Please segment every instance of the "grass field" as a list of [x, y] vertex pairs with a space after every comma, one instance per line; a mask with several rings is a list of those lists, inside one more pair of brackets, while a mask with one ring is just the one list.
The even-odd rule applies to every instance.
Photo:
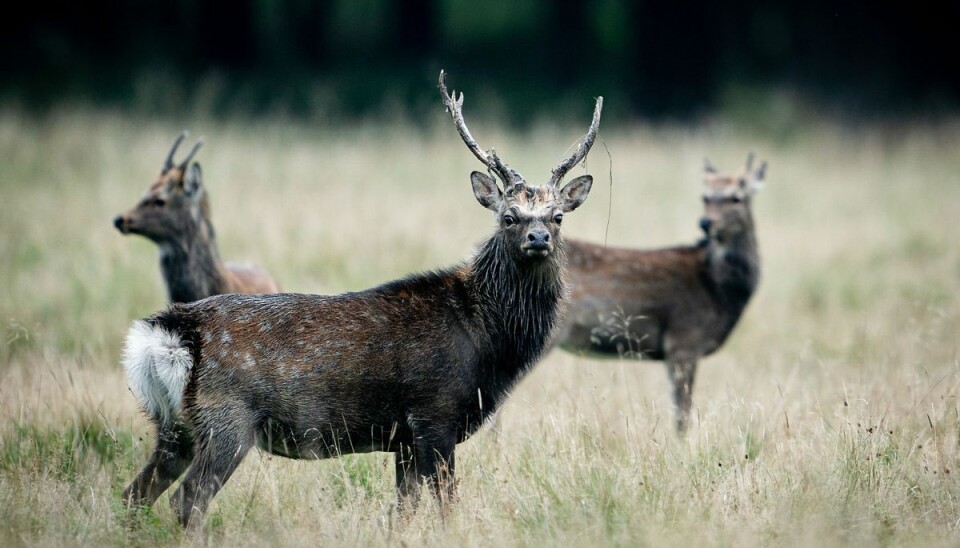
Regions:
[[[603, 241], [609, 216], [609, 244], [652, 247], [695, 240], [703, 155], [727, 171], [741, 165], [749, 148], [770, 162], [766, 187], [754, 202], [764, 267], [761, 286], [733, 337], [720, 352], [702, 363], [695, 392], [695, 422], [686, 440], [673, 434], [667, 379], [661, 364], [589, 360], [554, 351], [520, 385], [501, 413], [498, 432], [482, 432], [459, 448], [459, 505], [443, 520], [431, 500], [409, 523], [395, 515], [391, 456], [378, 454], [300, 463], [253, 452], [214, 502], [201, 536], [182, 534], [164, 496], [152, 511], [127, 513], [118, 494], [143, 462], [153, 443], [118, 363], [120, 346], [128, 324], [166, 304], [154, 245], [138, 237], [123, 237], [111, 227], [111, 218], [132, 205], [155, 175], [173, 137], [186, 125], [207, 137], [201, 160], [224, 259], [256, 261], [270, 269], [285, 290], [330, 293], [363, 288], [407, 273], [457, 262], [491, 231], [492, 220], [472, 197], [467, 174], [478, 167], [439, 108], [427, 128], [365, 124], [347, 130], [283, 122], [157, 121], [86, 109], [69, 109], [38, 119], [10, 110], [0, 116], [0, 545], [108, 544], [345, 545], [897, 545], [960, 545], [960, 249], [956, 237], [960, 208], [960, 125], [950, 123], [845, 129], [822, 123], [774, 136], [716, 123], [697, 128], [639, 127], [602, 131], [613, 165], [602, 146], [595, 147], [588, 166], [597, 179], [591, 199], [564, 223], [564, 234]], [[506, 132], [472, 114], [472, 130], [483, 146], [494, 146], [531, 181], [543, 179], [585, 127], [541, 125], [523, 134]]]

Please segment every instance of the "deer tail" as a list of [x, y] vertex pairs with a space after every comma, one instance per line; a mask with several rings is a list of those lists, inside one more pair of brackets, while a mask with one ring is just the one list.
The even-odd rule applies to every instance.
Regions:
[[139, 320], [134, 322], [127, 334], [123, 354], [123, 363], [130, 388], [149, 416], [163, 424], [170, 424], [180, 412], [184, 393], [190, 378], [190, 372], [194, 365], [193, 357], [179, 334], [147, 320]]

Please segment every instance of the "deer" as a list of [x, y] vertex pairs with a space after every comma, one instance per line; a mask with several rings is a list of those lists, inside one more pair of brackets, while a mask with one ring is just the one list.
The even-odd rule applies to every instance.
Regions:
[[672, 385], [676, 430], [682, 436], [689, 426], [694, 380], [699, 360], [720, 348], [736, 326], [759, 282], [760, 261], [751, 204], [753, 195], [762, 187], [767, 165], [765, 161], [754, 171], [752, 152], [740, 176], [723, 175], [706, 159], [705, 166], [704, 212], [699, 224], [705, 236], [698, 244], [650, 250], [612, 248], [572, 239], [567, 242], [568, 267], [571, 292], [567, 317], [557, 336], [557, 345], [568, 351], [588, 356], [663, 361]]
[[175, 152], [188, 134], [184, 131], [175, 140], [158, 176], [133, 208], [115, 218], [113, 224], [123, 235], [136, 234], [146, 237], [158, 245], [161, 270], [171, 303], [185, 303], [224, 293], [275, 293], [279, 291], [277, 284], [263, 268], [249, 264], [223, 263], [220, 257], [211, 218], [207, 191], [204, 187], [200, 163], [190, 163], [204, 142], [202, 138], [197, 141], [185, 159], [178, 164], [174, 163]]
[[497, 228], [463, 263], [444, 269], [415, 274], [370, 289], [333, 296], [294, 294], [212, 296], [197, 302], [178, 304], [133, 324], [126, 337], [122, 359], [130, 387], [156, 430], [156, 446], [146, 465], [121, 495], [128, 506], [149, 506], [185, 471], [184, 479], [169, 500], [185, 529], [196, 514], [200, 516], [252, 447], [291, 459], [324, 459], [351, 453], [386, 452], [394, 454], [397, 501], [402, 513], [414, 510], [424, 482], [444, 509], [455, 499], [455, 447], [475, 433], [506, 399], [512, 388], [541, 358], [560, 321], [561, 307], [566, 294], [564, 246], [559, 233], [562, 219], [585, 201], [593, 183], [590, 175], [579, 176], [559, 187], [566, 173], [586, 157], [597, 137], [603, 98], [598, 97], [589, 129], [573, 153], [554, 168], [546, 184], [532, 186], [493, 150], [483, 151], [472, 136], [462, 115], [463, 93], [448, 93], [443, 70], [437, 87], [462, 141], [488, 171], [469, 174], [475, 199], [494, 214]]

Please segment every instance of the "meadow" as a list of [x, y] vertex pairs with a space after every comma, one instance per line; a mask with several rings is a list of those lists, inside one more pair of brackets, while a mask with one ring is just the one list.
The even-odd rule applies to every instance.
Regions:
[[[394, 511], [392, 456], [383, 453], [304, 463], [252, 452], [214, 502], [201, 534], [184, 535], [164, 495], [152, 510], [128, 512], [118, 495], [146, 459], [153, 440], [118, 363], [123, 336], [131, 321], [166, 306], [155, 245], [140, 237], [123, 237], [111, 226], [112, 217], [132, 206], [155, 176], [173, 138], [184, 126], [207, 138], [200, 155], [223, 258], [254, 261], [267, 267], [286, 291], [332, 293], [360, 289], [409, 273], [459, 262], [492, 230], [493, 220], [472, 196], [467, 174], [480, 166], [458, 139], [438, 101], [434, 119], [420, 127], [399, 121], [359, 123], [347, 128], [291, 121], [165, 120], [68, 106], [42, 117], [0, 109], [0, 545], [9, 546], [224, 544], [423, 546], [870, 545], [960, 545], [960, 246], [955, 238], [960, 211], [960, 122], [922, 122], [845, 127], [817, 121], [780, 133], [716, 122], [699, 125], [604, 127], [587, 165], [597, 181], [588, 202], [563, 223], [565, 236], [646, 248], [698, 239], [702, 160], [706, 154], [723, 172], [740, 169], [749, 149], [770, 162], [766, 185], [753, 202], [764, 267], [760, 287], [731, 339], [720, 352], [702, 362], [694, 393], [695, 419], [685, 440], [674, 435], [666, 375], [660, 363], [597, 361], [554, 351], [520, 384], [499, 415], [497, 430], [481, 432], [458, 449], [459, 504], [444, 519], [430, 499], [409, 522]], [[542, 181], [586, 127], [589, 106], [581, 125], [538, 123], [531, 129], [514, 132], [467, 109], [473, 134], [534, 182]]]

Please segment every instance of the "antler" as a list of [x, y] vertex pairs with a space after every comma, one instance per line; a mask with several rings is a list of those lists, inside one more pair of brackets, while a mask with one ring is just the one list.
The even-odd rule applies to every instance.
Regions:
[[572, 155], [563, 161], [551, 171], [550, 185], [556, 187], [570, 169], [582, 161], [587, 155], [592, 147], [597, 136], [603, 103], [603, 96], [597, 98], [592, 121], [590, 126], [582, 141]]
[[457, 98], [457, 93], [454, 89], [452, 98], [447, 89], [445, 80], [446, 72], [441, 69], [438, 86], [447, 110], [451, 115], [459, 134], [467, 147], [487, 168], [501, 179], [506, 187], [511, 185], [523, 182], [522, 176], [515, 170], [509, 167], [500, 160], [495, 150], [491, 149], [489, 153], [483, 151], [472, 136], [465, 123], [462, 112], [462, 106], [465, 95], [461, 92]]
[[710, 173], [717, 173], [717, 169], [716, 168], [708, 158], [704, 158], [704, 171]]
[[180, 165], [179, 168], [184, 171], [194, 156], [204, 143], [203, 137], [199, 138], [186, 158]]
[[[174, 142], [166, 160], [164, 164], [163, 172], [166, 172], [174, 167], [174, 156], [179, 146], [189, 133], [184, 129]], [[185, 170], [188, 166], [188, 165], [204, 142], [202, 137], [197, 141], [184, 161], [177, 166], [181, 170]]]
[[174, 142], [166, 160], [164, 164], [163, 171], [165, 172], [174, 167], [173, 161], [175, 153], [179, 146], [186, 137], [188, 132], [184, 130], [181, 133]]
[[763, 161], [758, 168], [754, 174], [754, 179], [762, 181], [765, 177], [765, 172], [767, 168], [767, 161]]
[[745, 165], [745, 170], [748, 174], [752, 169], [753, 164], [755, 157], [755, 155], [753, 151], [749, 151], [747, 159]]

